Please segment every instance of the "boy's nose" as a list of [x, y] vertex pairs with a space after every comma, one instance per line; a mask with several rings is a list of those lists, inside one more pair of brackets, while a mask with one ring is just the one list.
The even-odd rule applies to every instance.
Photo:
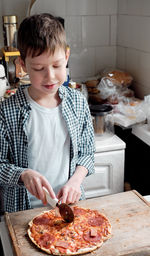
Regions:
[[55, 74], [54, 76], [54, 72], [53, 68], [47, 68], [46, 73], [46, 77], [50, 79], [54, 78]]

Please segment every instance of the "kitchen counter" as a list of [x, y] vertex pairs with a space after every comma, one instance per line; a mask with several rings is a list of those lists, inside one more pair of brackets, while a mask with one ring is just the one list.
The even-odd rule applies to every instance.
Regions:
[[126, 145], [117, 135], [108, 133], [106, 133], [102, 136], [95, 136], [95, 140], [96, 152], [100, 152], [113, 151], [123, 149], [125, 149]]
[[132, 130], [132, 134], [134, 134], [136, 136], [145, 143], [149, 146], [150, 146], [150, 130], [148, 129], [148, 125], [146, 124], [139, 124], [141, 125], [137, 125], [133, 126]]
[[[111, 222], [112, 228], [112, 237], [102, 245], [102, 247], [96, 250], [94, 253], [95, 256], [113, 256], [122, 255], [120, 256], [150, 255], [150, 227], [149, 223], [150, 215], [150, 204], [136, 191], [130, 191], [102, 197], [101, 197], [80, 201], [77, 205], [87, 208], [96, 209], [107, 216]], [[32, 256], [42, 256], [46, 255], [40, 251], [28, 240], [26, 235], [27, 231], [27, 224], [31, 219], [42, 211], [43, 211], [43, 208], [36, 208], [36, 209], [25, 211], [13, 213], [8, 213], [6, 216], [6, 222], [1, 223], [0, 230], [1, 230], [2, 242], [4, 247], [4, 251], [6, 252], [5, 256], [28, 256], [32, 254]], [[12, 244], [8, 235], [6, 237], [7, 226], [9, 229], [15, 250], [12, 249]], [[85, 255], [93, 255], [91, 252]], [[48, 207], [44, 208], [44, 209], [48, 209]], [[3, 243], [5, 239], [5, 244]]]

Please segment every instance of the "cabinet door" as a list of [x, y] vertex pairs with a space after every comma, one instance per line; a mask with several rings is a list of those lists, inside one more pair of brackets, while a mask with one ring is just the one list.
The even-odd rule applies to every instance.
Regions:
[[116, 150], [116, 151], [97, 153], [95, 155], [95, 173], [85, 178], [83, 184], [85, 191], [86, 198], [90, 198], [104, 195], [122, 192], [124, 189], [124, 150]]

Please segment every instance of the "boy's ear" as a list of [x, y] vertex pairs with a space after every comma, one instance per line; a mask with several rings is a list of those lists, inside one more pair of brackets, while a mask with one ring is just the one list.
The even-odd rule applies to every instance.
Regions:
[[67, 46], [66, 51], [66, 59], [67, 63], [70, 55], [70, 48], [71, 47]]
[[25, 63], [21, 58], [22, 57], [18, 57], [18, 60], [24, 72], [27, 73], [27, 72], [26, 68]]

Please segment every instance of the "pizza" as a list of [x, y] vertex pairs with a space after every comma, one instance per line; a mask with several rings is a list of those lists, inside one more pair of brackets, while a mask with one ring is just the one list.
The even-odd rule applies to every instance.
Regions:
[[39, 248], [49, 254], [56, 255], [77, 255], [86, 253], [91, 252], [102, 246], [103, 242], [110, 238], [111, 234], [111, 225], [107, 217], [100, 213], [98, 210], [94, 210], [76, 206], [73, 206], [72, 209], [74, 213], [74, 221], [70, 223], [65, 222], [62, 217], [57, 214], [55, 209], [43, 212], [39, 215], [33, 218], [29, 223], [29, 227], [27, 232], [29, 237], [34, 244]]

